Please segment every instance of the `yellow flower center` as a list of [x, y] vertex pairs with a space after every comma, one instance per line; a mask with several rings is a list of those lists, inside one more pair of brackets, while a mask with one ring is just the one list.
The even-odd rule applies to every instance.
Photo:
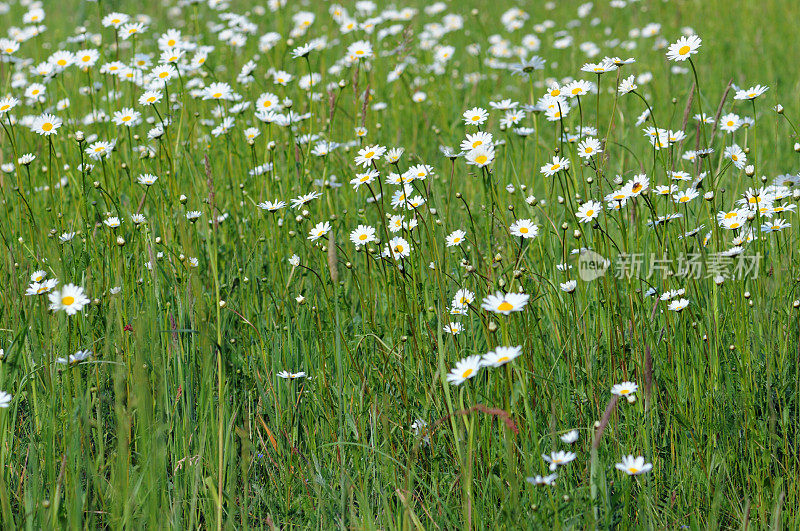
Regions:
[[61, 301], [63, 306], [68, 306], [72, 305], [75, 301], [74, 297], [70, 296], [64, 296]]
[[498, 363], [503, 363], [509, 361], [510, 358], [507, 356], [500, 358], [497, 360], [495, 361]]
[[593, 215], [594, 214], [594, 210], [592, 209], [590, 209], [586, 211], [586, 216], [588, 217]]
[[146, 101], [149, 103], [153, 103], [156, 99], [154, 96], [150, 96]]
[[529, 231], [530, 230], [526, 227], [521, 227], [520, 229], [519, 227], [519, 232], [523, 234], [527, 234]]
[[375, 152], [374, 151], [370, 151], [364, 155], [364, 158], [370, 158], [374, 156], [375, 154]]
[[42, 130], [47, 132], [52, 130], [53, 128], [53, 124], [48, 122], [47, 122], [42, 125]]
[[632, 474], [636, 474], [639, 470], [637, 468], [633, 467], [629, 467], [628, 470], [628, 472]]
[[174, 46], [176, 43], [177, 42], [173, 39], [171, 39], [167, 41], [168, 46]]
[[472, 143], [472, 147], [473, 149], [478, 147], [478, 146], [482, 145], [482, 141], [479, 140]]
[[123, 122], [127, 122], [131, 120], [133, 118], [130, 116], [124, 116], [122, 119]]
[[470, 369], [465, 370], [462, 375], [463, 378], [467, 378], [475, 371], [471, 368], [468, 368]]
[[359, 240], [363, 241], [367, 239], [367, 234], [362, 234], [359, 236]]
[[218, 92], [212, 95], [213, 98], [220, 98], [222, 97], [222, 93]]
[[633, 186], [632, 191], [635, 193], [639, 192], [643, 187], [644, 186], [639, 183], [638, 183]]
[[504, 301], [496, 308], [500, 311], [509, 311], [513, 310], [514, 306], [510, 303], [506, 301]]
[[690, 46], [686, 45], [683, 45], [678, 51], [679, 55], [686, 55], [691, 50]]
[[64, 59], [59, 59], [57, 62], [58, 65], [61, 66], [65, 66], [66, 64], [66, 60]]
[[159, 73], [159, 78], [163, 79], [167, 77], [168, 77], [169, 73], [166, 71]]
[[479, 155], [479, 156], [475, 158], [475, 162], [479, 164], [484, 164], [488, 159], [488, 157], [484, 155]]
[[476, 115], [471, 118], [473, 122], [474, 121], [477, 121], [481, 118], [477, 115]]
[[583, 89], [575, 87], [577, 88], [572, 89], [572, 93], [573, 95], [577, 95], [581, 93]]

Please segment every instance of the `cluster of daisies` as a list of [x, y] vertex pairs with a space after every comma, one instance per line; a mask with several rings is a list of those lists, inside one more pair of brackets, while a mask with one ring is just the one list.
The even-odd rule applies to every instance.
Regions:
[[[564, 467], [576, 459], [577, 454], [571, 451], [559, 450], [541, 456], [547, 464], [551, 473], [545, 476], [539, 475], [526, 478], [528, 482], [537, 485], [553, 486], [558, 476], [555, 472], [559, 467]], [[635, 456], [631, 454], [622, 456], [619, 462], [615, 464], [615, 468], [630, 476], [637, 476], [649, 472], [653, 467], [652, 463], [647, 463], [643, 456]], [[638, 390], [638, 386], [633, 382], [623, 382], [613, 386], [611, 392], [614, 396], [625, 398], [630, 402], [635, 402], [635, 394]], [[579, 431], [574, 429], [564, 433], [559, 437], [562, 442], [568, 445], [574, 444], [579, 438]], [[594, 425], [599, 427], [599, 421]]]
[[90, 300], [86, 295], [82, 287], [72, 284], [66, 284], [61, 290], [54, 290], [59, 283], [58, 279], [48, 278], [45, 270], [37, 270], [30, 275], [30, 283], [26, 290], [26, 296], [37, 296], [47, 294], [50, 302], [49, 308], [54, 311], [64, 311], [69, 317], [81, 312], [86, 305], [90, 304]]

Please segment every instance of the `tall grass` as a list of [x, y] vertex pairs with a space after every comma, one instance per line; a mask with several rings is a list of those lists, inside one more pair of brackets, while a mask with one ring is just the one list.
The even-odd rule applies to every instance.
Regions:
[[[797, 527], [799, 357], [797, 224], [792, 211], [773, 215], [791, 224], [780, 232], [760, 232], [764, 214], [756, 211], [740, 230], [726, 230], [716, 223], [716, 212], [731, 209], [746, 190], [772, 184], [778, 175], [794, 174], [777, 206], [796, 203], [800, 68], [786, 55], [800, 8], [793, 2], [770, 0], [730, 7], [722, 1], [631, 2], [622, 9], [598, 2], [584, 18], [570, 2], [523, 6], [530, 16], [517, 31], [504, 28], [500, 16], [516, 2], [451, 2], [439, 13], [425, 12], [428, 2], [403, 2], [419, 11], [405, 20], [380, 21], [375, 32], [343, 33], [325, 3], [234, 2], [217, 11], [204, 2], [44, 2], [46, 28], [0, 62], [0, 96], [16, 96], [20, 104], [3, 114], [0, 297], [0, 387], [12, 397], [0, 414], [0, 516], [6, 528], [531, 528]], [[100, 71], [103, 64], [151, 54], [147, 75], [159, 62], [158, 38], [169, 28], [179, 28], [190, 43], [215, 46], [202, 65], [189, 66], [192, 50], [153, 107], [138, 102], [146, 87]], [[562, 119], [549, 122], [539, 109], [508, 128], [488, 102], [508, 98], [522, 105], [536, 103], [551, 84], [574, 79], [600, 84]], [[442, 153], [479, 129], [463, 124], [462, 113], [474, 107], [488, 108], [496, 159], [483, 169]], [[526, 34], [537, 34], [545, 67], [526, 78], [490, 62], [492, 34], [518, 47]], [[51, 309], [48, 294], [26, 295], [32, 272], [83, 288], [91, 302], [74, 315]], [[760, 256], [758, 273], [716, 282], [708, 269], [750, 229], [757, 239], [741, 242], [745, 256]], [[446, 377], [459, 360], [519, 344], [523, 354], [501, 367], [484, 367], [458, 386]], [[419, 163], [432, 166], [409, 195], [425, 199], [418, 208], [392, 208], [390, 176]], [[45, 79], [31, 70], [57, 51], [98, 50], [100, 59], [88, 70], [75, 66]], [[290, 99], [281, 111], [310, 115], [290, 127], [256, 118], [253, 107], [263, 92]], [[698, 197], [682, 205], [654, 191], [680, 169], [695, 180], [706, 170]], [[124, 40], [100, 21], [114, 11], [150, 17], [142, 34]], [[689, 25], [704, 41], [690, 62], [669, 62], [664, 53]], [[482, 309], [482, 300], [498, 291], [530, 295], [524, 311], [503, 315]], [[650, 188], [616, 212], [602, 198], [642, 172]], [[586, 162], [562, 134], [576, 132], [592, 126], [604, 152]], [[577, 454], [550, 486], [525, 480], [552, 473], [541, 455], [561, 450]], [[406, 149], [395, 164], [378, 159], [362, 168], [354, 160], [361, 147], [376, 145]], [[605, 275], [589, 281], [578, 276], [586, 246], [613, 263]], [[699, 112], [716, 118], [731, 112], [756, 120], [732, 133], [692, 119]], [[649, 125], [686, 133], [686, 139], [656, 151], [641, 130]], [[13, 37], [32, 6], [8, 0], [0, 28]], [[605, 55], [637, 60], [602, 76], [580, 71]], [[643, 456], [653, 470], [631, 477], [614, 467], [625, 455]], [[226, 81], [241, 101], [203, 100], [201, 88]], [[37, 135], [29, 126], [46, 111], [65, 122], [52, 136]], [[314, 192], [322, 196], [271, 213], [257, 204]], [[225, 12], [246, 15], [241, 47], [232, 46]], [[341, 65], [349, 44], [369, 40], [375, 56]], [[771, 88], [753, 102], [735, 100], [731, 82], [744, 88], [760, 83]], [[588, 200], [601, 201], [605, 211], [591, 223], [579, 223], [575, 212]], [[532, 240], [512, 236], [509, 227], [518, 219], [531, 219], [540, 232]], [[614, 275], [623, 255], [641, 254], [642, 268], [630, 277]], [[108, 118], [127, 106], [141, 113], [142, 124], [120, 127]], [[452, 298], [461, 287], [476, 294], [463, 316], [451, 314]], [[380, 254], [395, 235], [413, 248], [401, 261]], [[723, 152], [734, 143], [746, 149], [751, 170], [736, 168]], [[360, 225], [372, 226], [378, 241], [359, 248], [348, 237]], [[539, 169], [556, 155], [569, 159], [571, 169], [546, 178]], [[680, 289], [690, 305], [676, 312], [656, 296]], [[370, 15], [348, 1], [342, 6], [361, 23], [391, 8], [382, 1]], [[86, 148], [101, 140], [117, 142], [109, 157], [91, 160]], [[675, 274], [690, 254], [703, 269], [698, 279]], [[328, 45], [296, 59], [291, 51], [320, 36]], [[647, 73], [634, 93], [618, 95], [619, 81]], [[637, 382], [635, 400], [611, 394], [614, 384]], [[348, 182], [371, 167], [381, 175], [355, 190]], [[399, 214], [417, 226], [390, 233], [388, 216]], [[697, 163], [680, 158], [684, 152], [707, 146], [715, 151]], [[281, 34], [274, 47], [259, 49], [259, 38], [271, 30]], [[46, 83], [43, 99], [23, 96], [32, 83]], [[651, 23], [662, 24], [654, 37], [628, 34]], [[292, 17], [302, 10], [317, 17], [303, 30]], [[465, 230], [464, 242], [448, 248], [445, 238], [455, 230]], [[270, 68], [295, 76], [286, 86], [275, 84]], [[298, 84], [310, 72], [323, 75], [311, 91]], [[339, 143], [324, 157], [313, 152], [321, 140]], [[457, 13], [464, 23], [440, 34], [441, 24]], [[227, 133], [211, 134], [226, 116], [235, 120]], [[437, 45], [453, 45], [452, 57], [436, 59]], [[318, 240], [308, 234], [321, 221], [331, 226]], [[670, 213], [683, 216], [652, 227], [646, 222]], [[571, 46], [555, 47], [561, 30], [574, 37]], [[386, 76], [401, 62], [407, 70], [393, 83]], [[137, 183], [141, 173], [159, 177], [151, 187]], [[80, 350], [92, 352], [86, 359], [59, 362]], [[559, 438], [575, 428], [579, 439], [570, 445]], [[587, 59], [586, 41], [599, 47], [599, 55]], [[401, 30], [379, 39], [380, 30], [396, 24]], [[464, 327], [457, 335], [443, 330], [451, 321]], [[650, 107], [651, 119], [637, 126], [637, 116]], [[83, 43], [70, 38], [85, 32], [98, 36]], [[242, 132], [249, 126], [261, 132], [250, 142]], [[148, 140], [148, 131], [163, 124], [163, 134]], [[239, 73], [253, 59], [252, 79]], [[558, 285], [576, 280], [572, 294]], [[554, 28], [534, 28], [549, 18]]]

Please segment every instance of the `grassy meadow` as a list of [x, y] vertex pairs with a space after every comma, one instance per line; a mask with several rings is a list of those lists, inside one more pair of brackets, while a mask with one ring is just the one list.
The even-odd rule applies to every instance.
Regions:
[[797, 529], [800, 524], [800, 221], [800, 65], [792, 55], [800, 4], [787, 0], [599, 0], [592, 2], [477, 1], [97, 0], [0, 0], [0, 520], [4, 529], [105, 528], [122, 529]]

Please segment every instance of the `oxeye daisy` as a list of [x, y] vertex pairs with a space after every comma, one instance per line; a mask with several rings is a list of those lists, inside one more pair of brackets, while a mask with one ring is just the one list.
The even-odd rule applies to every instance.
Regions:
[[616, 384], [612, 387], [611, 392], [614, 395], [622, 397], [632, 397], [638, 390], [638, 385], [633, 382], [628, 381]]
[[482, 308], [491, 312], [505, 315], [509, 315], [513, 312], [518, 312], [523, 310], [530, 297], [529, 295], [521, 293], [509, 293], [505, 294], [499, 291], [494, 294], [487, 295], [482, 302]]
[[534, 238], [539, 234], [539, 227], [533, 223], [530, 219], [518, 219], [509, 227], [510, 233], [514, 236], [529, 239]]
[[572, 293], [576, 290], [577, 284], [578, 283], [574, 280], [569, 280], [567, 281], [559, 284], [559, 288], [564, 292], [568, 293]]
[[483, 124], [488, 118], [488, 112], [484, 109], [476, 107], [468, 110], [463, 113], [463, 117], [465, 125], [474, 125], [478, 126]]
[[12, 395], [4, 391], [0, 391], [0, 408], [7, 408], [9, 407], [12, 400]]
[[214, 82], [204, 89], [203, 94], [203, 100], [233, 100], [233, 92], [231, 87], [228, 83], [222, 82]]
[[615, 464], [615, 468], [626, 473], [626, 474], [631, 476], [643, 474], [649, 472], [652, 468], [652, 464], [646, 463], [644, 457], [640, 456], [636, 457], [632, 455], [622, 456], [621, 462]]
[[456, 364], [447, 375], [446, 378], [449, 383], [453, 385], [459, 385], [467, 380], [476, 376], [481, 368], [481, 355], [473, 355], [458, 361]]
[[98, 141], [91, 144], [85, 149], [85, 153], [93, 160], [99, 160], [104, 157], [108, 158], [111, 154], [115, 146], [115, 144], [111, 142], [103, 141]]
[[747, 156], [744, 150], [736, 144], [726, 147], [723, 154], [724, 158], [726, 158], [732, 161], [733, 165], [739, 169], [743, 169], [747, 162]]
[[620, 95], [624, 95], [634, 91], [638, 88], [637, 84], [635, 83], [635, 79], [633, 75], [632, 75], [620, 81], [618, 88], [618, 92]]
[[74, 62], [76, 65], [85, 69], [90, 67], [94, 65], [99, 58], [99, 51], [92, 49], [87, 50], [83, 50], [79, 51], [74, 54]]
[[460, 323], [456, 322], [450, 322], [443, 327], [443, 331], [450, 334], [455, 336], [459, 334], [463, 331], [463, 327]]
[[399, 236], [391, 239], [386, 247], [384, 247], [383, 256], [387, 257], [391, 256], [393, 259], [397, 260], [408, 257], [412, 249], [411, 246], [407, 240]]
[[517, 346], [499, 346], [493, 351], [489, 352], [483, 356], [481, 363], [483, 366], [492, 367], [499, 367], [512, 361], [522, 354], [522, 345]]
[[466, 236], [466, 232], [462, 230], [456, 230], [449, 234], [446, 238], [446, 246], [449, 247], [458, 246], [462, 244]]
[[370, 58], [373, 54], [372, 46], [369, 42], [364, 40], [360, 40], [350, 44], [347, 50], [347, 55], [355, 60]]
[[580, 223], [586, 223], [598, 217], [602, 210], [603, 209], [602, 204], [596, 201], [588, 201], [581, 205], [575, 214]]
[[369, 169], [362, 173], [358, 173], [354, 178], [350, 180], [350, 184], [352, 184], [354, 189], [358, 190], [360, 186], [365, 185], [372, 184], [379, 175], [378, 171], [374, 169]]
[[543, 453], [542, 457], [550, 466], [550, 471], [555, 471], [559, 466], [563, 466], [571, 462], [576, 458], [576, 454], [572, 452], [559, 451], [555, 451], [548, 455]]
[[360, 225], [350, 233], [350, 240], [357, 248], [377, 240], [375, 235], [376, 231], [374, 227], [366, 225]]
[[578, 430], [572, 430], [560, 436], [560, 440], [566, 444], [572, 444], [576, 442], [579, 438], [579, 434]]
[[735, 94], [734, 99], [739, 100], [753, 100], [765, 93], [770, 87], [760, 85], [756, 85], [747, 89], [741, 90], [737, 90]]
[[466, 307], [474, 301], [474, 293], [466, 289], [461, 288], [457, 291], [453, 299], [452, 304], [453, 307], [459, 306]]
[[124, 40], [126, 40], [138, 34], [142, 33], [146, 30], [146, 26], [142, 23], [137, 22], [135, 23], [128, 23], [121, 25], [118, 29], [119, 36]]
[[294, 373], [289, 371], [284, 370], [277, 373], [277, 376], [283, 379], [293, 380], [302, 378], [306, 377], [306, 373], [302, 371]]
[[669, 46], [666, 55], [669, 60], [679, 62], [689, 59], [691, 55], [698, 53], [698, 50], [701, 45], [702, 41], [697, 35], [692, 35], [688, 37], [680, 37], [677, 42]]
[[544, 175], [548, 177], [552, 176], [561, 171], [565, 171], [569, 169], [569, 160], [567, 159], [554, 156], [551, 162], [544, 165], [539, 169]]
[[270, 212], [275, 212], [285, 207], [286, 203], [280, 200], [273, 201], [265, 201], [257, 204], [256, 206], [262, 210], [266, 210]]
[[670, 302], [668, 309], [676, 312], [680, 312], [684, 309], [689, 306], [689, 300], [685, 299], [686, 298], [681, 298], [681, 299]]
[[151, 186], [155, 183], [158, 178], [157, 176], [150, 174], [140, 174], [138, 178], [138, 183], [144, 186]]
[[115, 229], [113, 228], [118, 228], [121, 224], [122, 220], [118, 217], [113, 216], [104, 220], [103, 223], [110, 228]]
[[130, 19], [129, 15], [122, 13], [115, 12], [107, 15], [100, 21], [104, 27], [112, 27], [117, 28], [121, 25], [129, 21]]
[[578, 146], [578, 153], [579, 157], [586, 159], [590, 158], [603, 151], [602, 146], [599, 140], [595, 138], [590, 137], [580, 142]]
[[137, 111], [131, 108], [124, 108], [119, 111], [115, 111], [113, 116], [113, 120], [115, 124], [121, 126], [123, 125], [129, 127], [136, 125], [139, 121], [141, 114]]
[[309, 232], [308, 240], [315, 241], [324, 236], [331, 230], [331, 226], [329, 222], [318, 222]]
[[539, 485], [552, 486], [555, 484], [555, 480], [559, 477], [556, 473], [545, 476], [537, 475], [533, 477], [527, 477], [526, 481], [532, 484], [539, 486]]
[[75, 364], [85, 360], [92, 356], [92, 351], [87, 349], [85, 350], [79, 350], [72, 354], [67, 358], [61, 357], [56, 359], [56, 363], [63, 364]]
[[90, 299], [85, 294], [83, 288], [73, 284], [67, 284], [61, 290], [50, 293], [49, 297], [51, 310], [58, 311], [62, 310], [71, 316], [81, 311], [83, 307], [90, 303]]
[[152, 70], [151, 74], [154, 80], [164, 83], [168, 82], [175, 77], [176, 77], [178, 72], [174, 66], [170, 64], [164, 64], [156, 67]]
[[404, 152], [403, 148], [396, 147], [388, 150], [384, 157], [385, 162], [392, 164], [394, 164], [398, 162]]
[[481, 146], [467, 152], [465, 156], [465, 160], [468, 165], [474, 165], [478, 167], [484, 167], [492, 163], [495, 157], [495, 152], [492, 146]]
[[0, 115], [4, 114], [9, 111], [15, 107], [19, 104], [19, 100], [11, 96], [7, 96], [0, 99]]
[[380, 159], [386, 151], [386, 147], [375, 144], [377, 145], [367, 146], [359, 150], [357, 155], [354, 160], [355, 164], [365, 167], [369, 166], [376, 160]]
[[465, 140], [461, 142], [460, 147], [462, 151], [469, 151], [485, 145], [492, 145], [493, 139], [492, 134], [484, 131], [480, 131], [473, 134], [467, 134]]
[[45, 113], [35, 119], [31, 128], [33, 132], [43, 136], [49, 136], [57, 133], [58, 128], [60, 128], [63, 122], [61, 119], [51, 114]]
[[588, 94], [595, 89], [594, 84], [586, 80], [576, 80], [563, 87], [563, 95], [571, 98], [583, 96]]
[[678, 192], [673, 195], [673, 199], [676, 204], [683, 204], [687, 203], [691, 201], [700, 195], [700, 194], [696, 189], [689, 188], [682, 192]]

